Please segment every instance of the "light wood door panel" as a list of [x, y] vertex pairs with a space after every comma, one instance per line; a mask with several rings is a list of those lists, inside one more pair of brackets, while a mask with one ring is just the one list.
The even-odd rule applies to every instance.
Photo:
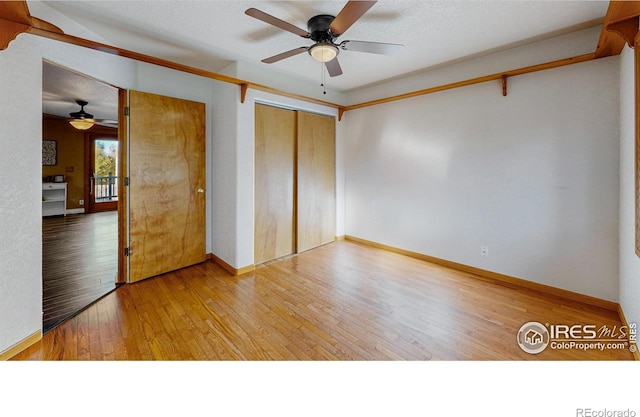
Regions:
[[294, 212], [296, 112], [280, 108], [259, 104], [255, 104], [255, 219], [254, 242], [254, 263], [259, 264], [294, 252]]
[[205, 261], [205, 104], [135, 91], [130, 91], [129, 146], [129, 168], [130, 176], [129, 195], [130, 283]]
[[335, 203], [335, 118], [327, 116], [298, 111], [297, 129], [297, 252], [301, 252], [335, 240], [335, 226], [336, 222]]

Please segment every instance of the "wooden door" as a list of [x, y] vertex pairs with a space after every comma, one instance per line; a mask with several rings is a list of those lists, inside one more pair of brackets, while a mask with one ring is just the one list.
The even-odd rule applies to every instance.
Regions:
[[205, 261], [205, 104], [135, 91], [130, 91], [129, 98], [130, 115], [129, 120], [129, 245], [130, 250], [129, 265], [129, 281], [133, 282]]
[[255, 218], [254, 241], [254, 263], [259, 264], [294, 252], [294, 212], [296, 111], [259, 104], [255, 104]]
[[335, 118], [333, 117], [299, 111], [297, 122], [297, 253], [331, 242], [335, 240], [335, 226], [336, 222], [335, 201]]

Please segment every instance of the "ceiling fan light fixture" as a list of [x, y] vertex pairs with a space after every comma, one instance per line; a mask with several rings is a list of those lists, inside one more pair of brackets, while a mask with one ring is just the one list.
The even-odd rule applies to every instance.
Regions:
[[82, 107], [79, 112], [69, 113], [72, 118], [69, 122], [73, 127], [79, 130], [86, 130], [90, 128], [94, 125], [95, 121], [92, 114], [90, 114], [84, 111], [84, 107], [89, 103], [83, 100], [76, 100], [76, 103]]
[[94, 125], [95, 121], [92, 119], [75, 119], [77, 120], [72, 120], [68, 122], [75, 128], [79, 130], [86, 130], [90, 128]]
[[339, 51], [337, 46], [330, 43], [318, 43], [309, 48], [309, 54], [316, 60], [322, 62], [327, 62], [331, 61], [337, 57]]

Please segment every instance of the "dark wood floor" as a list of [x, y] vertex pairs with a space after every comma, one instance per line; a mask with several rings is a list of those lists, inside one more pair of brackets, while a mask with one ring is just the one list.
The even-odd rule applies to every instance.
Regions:
[[212, 261], [118, 288], [76, 316], [50, 331], [40, 341], [13, 358], [17, 360], [409, 360], [628, 360], [633, 358], [629, 350], [546, 350], [536, 356], [526, 353], [516, 344], [516, 335], [522, 325], [530, 321], [545, 323], [576, 323], [615, 326], [621, 326], [617, 313], [588, 305], [523, 289], [516, 289], [489, 283], [475, 277], [415, 259], [346, 241], [340, 241], [294, 256], [258, 267], [255, 272], [236, 277], [230, 275]]
[[46, 333], [90, 304], [114, 289], [117, 267], [118, 236], [117, 231], [117, 211], [83, 214], [43, 218], [43, 331]]

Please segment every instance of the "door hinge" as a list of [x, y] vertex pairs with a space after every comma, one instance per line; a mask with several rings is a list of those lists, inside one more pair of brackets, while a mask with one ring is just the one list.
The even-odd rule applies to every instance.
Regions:
[[128, 106], [124, 108], [124, 114], [125, 116], [129, 116], [130, 114], [130, 109]]
[[126, 247], [124, 249], [124, 256], [129, 256], [131, 255], [131, 251], [130, 248]]
[[129, 179], [129, 177], [124, 177], [124, 186], [129, 186], [130, 182]]

